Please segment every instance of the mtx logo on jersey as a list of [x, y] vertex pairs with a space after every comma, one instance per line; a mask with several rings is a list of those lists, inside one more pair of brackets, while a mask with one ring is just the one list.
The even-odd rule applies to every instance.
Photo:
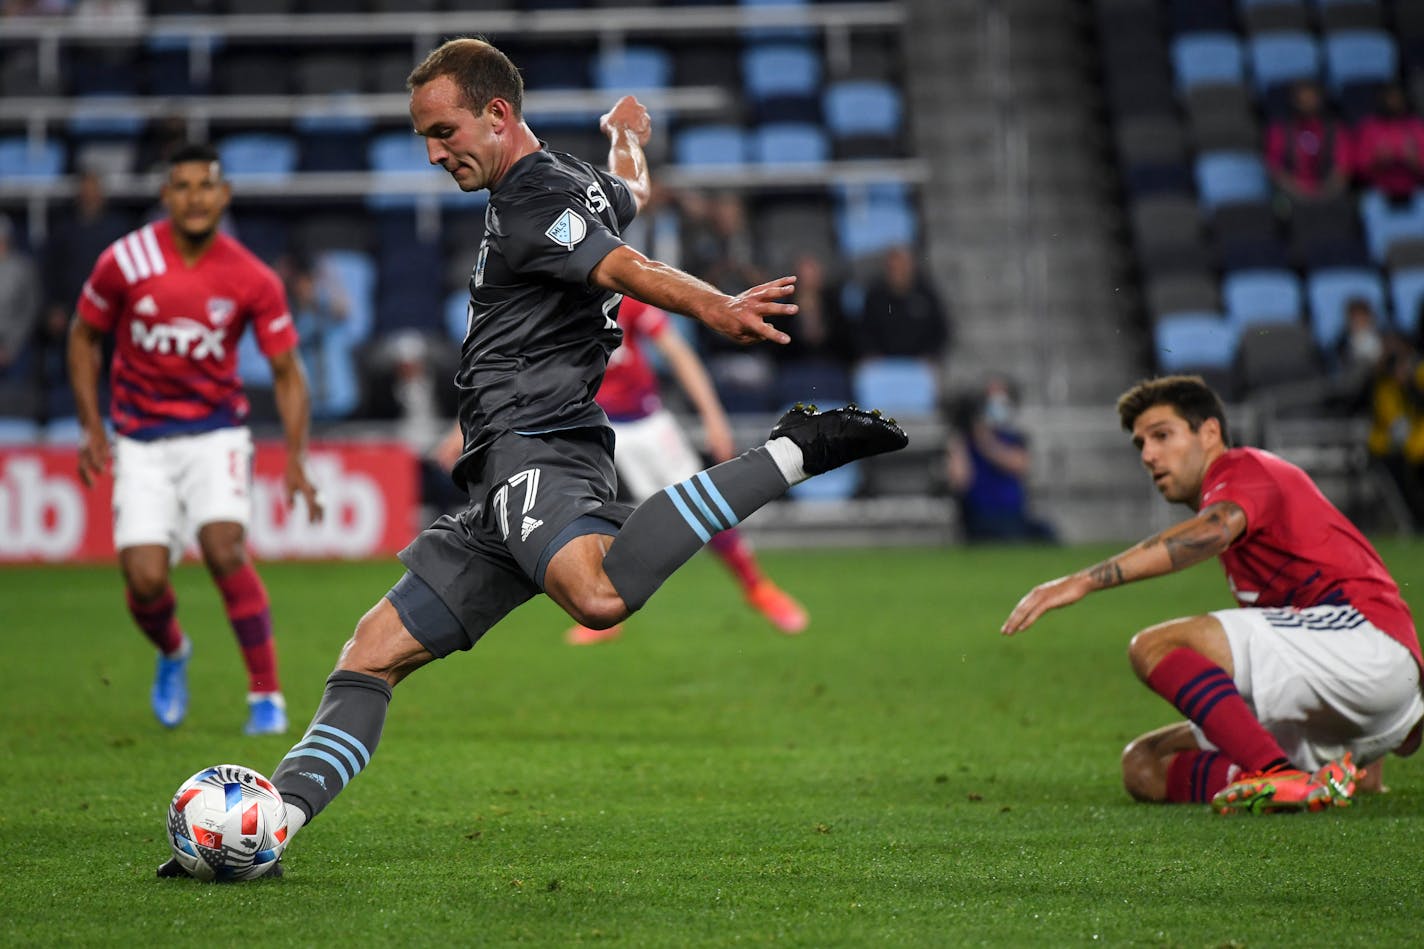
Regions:
[[221, 327], [210, 328], [199, 322], [189, 319], [178, 319], [169, 323], [150, 326], [139, 320], [131, 320], [131, 337], [134, 344], [143, 351], [164, 354], [174, 353], [196, 360], [206, 358], [223, 359], [225, 355], [224, 339], [225, 333]]
[[565, 209], [545, 232], [548, 237], [556, 243], [570, 250], [585, 238], [587, 231], [587, 225], [583, 218], [571, 209]]

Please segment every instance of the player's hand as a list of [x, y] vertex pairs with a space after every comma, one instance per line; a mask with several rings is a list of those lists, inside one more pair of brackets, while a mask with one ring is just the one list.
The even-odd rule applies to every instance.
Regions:
[[461, 428], [457, 423], [431, 451], [431, 458], [446, 472], [452, 471], [464, 448], [464, 440]]
[[793, 315], [798, 312], [797, 304], [777, 302], [793, 295], [795, 288], [796, 276], [785, 276], [753, 287], [731, 299], [705, 321], [709, 327], [739, 343], [751, 343], [765, 340], [782, 344], [790, 343], [790, 337], [767, 321], [768, 317]]
[[1012, 635], [1027, 629], [1047, 611], [1069, 605], [1083, 598], [1093, 587], [1086, 576], [1075, 574], [1060, 578], [1038, 585], [1022, 598], [1001, 627], [1001, 634]]
[[651, 120], [647, 110], [634, 96], [625, 96], [616, 103], [612, 109], [600, 117], [600, 130], [612, 140], [618, 130], [625, 130], [631, 133], [640, 146], [646, 145], [651, 135]]
[[735, 445], [730, 428], [725, 417], [717, 417], [710, 420], [704, 420], [704, 430], [706, 447], [709, 454], [715, 462], [720, 463], [731, 459], [735, 453]]
[[110, 448], [106, 432], [101, 427], [94, 430], [86, 430], [79, 449], [78, 464], [78, 473], [85, 487], [91, 487], [95, 479], [108, 471], [111, 458]]
[[289, 457], [284, 476], [285, 497], [288, 508], [294, 508], [296, 495], [300, 493], [305, 501], [308, 512], [309, 522], [313, 524], [319, 523], [325, 514], [320, 492], [308, 478], [302, 461], [295, 457]]

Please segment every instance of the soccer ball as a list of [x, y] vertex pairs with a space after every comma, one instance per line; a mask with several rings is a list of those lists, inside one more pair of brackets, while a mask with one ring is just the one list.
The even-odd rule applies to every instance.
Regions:
[[261, 774], [240, 765], [226, 764], [206, 768], [185, 781], [176, 792], [168, 810], [168, 836], [176, 860], [191, 876], [204, 881], [233, 881], [259, 878], [276, 865], [287, 840], [286, 810], [278, 790]]

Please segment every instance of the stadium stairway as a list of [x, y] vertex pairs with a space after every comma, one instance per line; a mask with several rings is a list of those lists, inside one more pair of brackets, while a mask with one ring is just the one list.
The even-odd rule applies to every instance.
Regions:
[[[1052, 0], [911, 0], [905, 41], [911, 112], [915, 117], [916, 152], [928, 159], [931, 178], [923, 190], [929, 245], [926, 251], [956, 320], [957, 342], [945, 375], [949, 390], [969, 389], [986, 368], [1008, 372], [1021, 382], [1038, 460], [1034, 479], [1036, 504], [1068, 540], [1136, 537], [1153, 517], [1154, 498], [1142, 489], [1141, 476], [1116, 427], [1112, 404], [1118, 394], [1142, 373], [1144, 345], [1132, 320], [1134, 300], [1127, 298], [1127, 262], [1112, 236], [1120, 224], [1096, 116], [1091, 46], [1085, 6]], [[1053, 430], [1057, 407], [1073, 407], [1073, 438]]]

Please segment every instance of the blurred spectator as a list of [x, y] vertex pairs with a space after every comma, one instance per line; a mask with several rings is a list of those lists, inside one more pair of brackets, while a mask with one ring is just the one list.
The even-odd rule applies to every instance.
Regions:
[[867, 286], [857, 342], [858, 356], [913, 356], [938, 360], [948, 352], [952, 338], [950, 318], [937, 292], [921, 271], [909, 247], [897, 246], [887, 252], [882, 273]]
[[959, 499], [961, 518], [966, 539], [971, 542], [1018, 541], [1056, 542], [1054, 527], [1030, 514], [1027, 487], [1031, 460], [1028, 439], [1018, 425], [1018, 398], [1015, 384], [1003, 376], [990, 376], [978, 397], [966, 401], [954, 410], [946, 459], [946, 473], [951, 492]]
[[38, 269], [30, 255], [18, 246], [10, 219], [0, 213], [0, 380], [14, 382], [24, 377], [30, 367], [31, 340], [40, 314], [42, 296]]
[[1385, 354], [1385, 340], [1378, 317], [1369, 301], [1362, 298], [1353, 298], [1346, 303], [1346, 325], [1335, 347], [1335, 386], [1338, 400], [1344, 409], [1352, 412], [1368, 402], [1371, 386]]
[[1314, 82], [1297, 83], [1292, 89], [1292, 111], [1289, 116], [1272, 120], [1266, 132], [1266, 164], [1274, 184], [1287, 201], [1307, 201], [1335, 196], [1341, 193], [1347, 185], [1350, 171], [1350, 148], [1348, 131], [1339, 121], [1325, 113], [1320, 89]]
[[68, 14], [72, 10], [73, 0], [4, 0], [0, 5], [0, 15], [7, 16], [56, 16]]
[[1410, 110], [1402, 88], [1394, 83], [1382, 90], [1376, 112], [1362, 120], [1355, 131], [1355, 171], [1362, 185], [1377, 189], [1391, 201], [1401, 202], [1410, 198], [1424, 180], [1424, 120]]
[[284, 278], [294, 321], [300, 337], [300, 353], [310, 379], [312, 398], [312, 415], [314, 419], [334, 419], [346, 417], [354, 410], [359, 399], [354, 351], [355, 343], [345, 331], [349, 314], [349, 304], [343, 287], [330, 271], [313, 265], [301, 256], [288, 255], [279, 261], [277, 270]]
[[130, 216], [116, 210], [110, 205], [100, 175], [88, 170], [79, 175], [73, 211], [58, 223], [44, 247], [43, 258], [44, 285], [46, 300], [42, 319], [36, 335], [37, 355], [43, 376], [40, 384], [48, 391], [68, 393], [65, 347], [69, 319], [94, 262], [109, 245], [132, 229], [134, 222]]
[[791, 338], [790, 344], [771, 347], [772, 354], [779, 364], [815, 362], [829, 363], [847, 369], [856, 356], [855, 343], [841, 306], [841, 288], [838, 282], [827, 279], [824, 263], [814, 254], [807, 252], [797, 256], [793, 263], [793, 272], [797, 279], [795, 299], [798, 309], [796, 316], [784, 326]]
[[451, 435], [453, 408], [441, 401], [443, 397], [455, 395], [451, 382], [455, 366], [441, 361], [439, 343], [415, 330], [400, 330], [382, 339], [374, 348], [370, 399], [365, 407], [366, 414], [382, 418], [394, 418], [396, 437], [410, 449], [420, 461], [421, 502], [426, 514], [436, 514], [462, 508], [468, 503], [468, 497], [451, 479], [450, 472], [463, 444], [455, 424], [455, 434]]
[[682, 251], [688, 271], [727, 293], [740, 293], [744, 288], [764, 282], [768, 277], [758, 264], [755, 243], [747, 221], [745, 207], [741, 196], [728, 192], [710, 196], [688, 193], [681, 196], [684, 229]]
[[1391, 334], [1385, 341], [1380, 367], [1373, 380], [1370, 403], [1372, 424], [1367, 443], [1370, 453], [1391, 475], [1409, 509], [1416, 528], [1424, 524], [1424, 485], [1420, 482], [1424, 469], [1424, 367], [1413, 347], [1406, 340]]

